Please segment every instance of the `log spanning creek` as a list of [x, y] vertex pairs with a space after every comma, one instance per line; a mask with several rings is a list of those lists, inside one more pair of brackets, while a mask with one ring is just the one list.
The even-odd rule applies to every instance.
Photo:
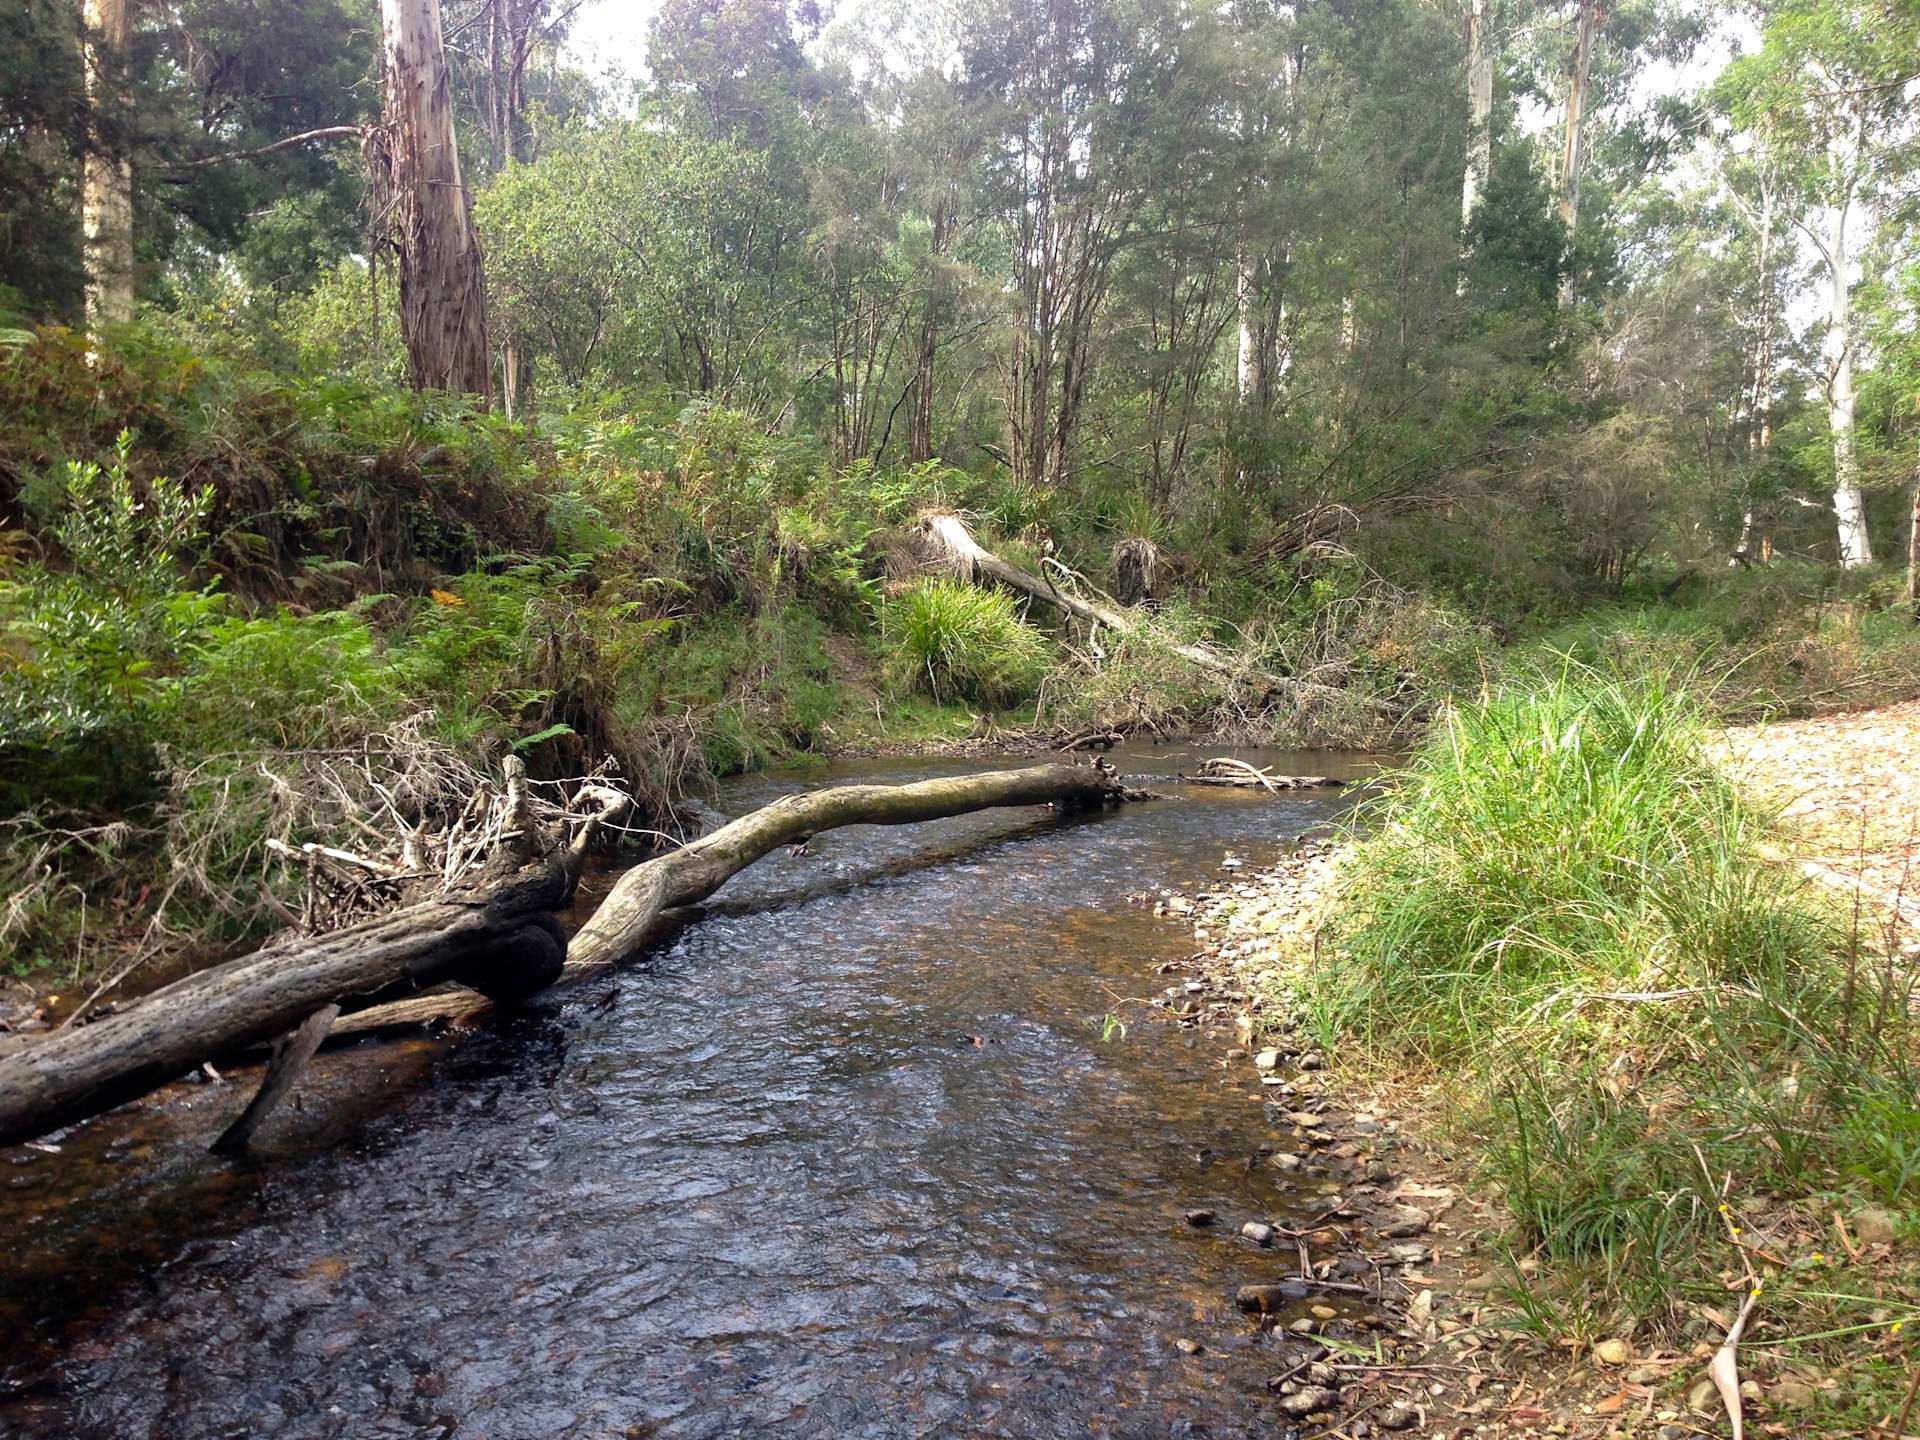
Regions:
[[[1157, 996], [1170, 981], [1153, 967], [1192, 952], [1189, 926], [1127, 896], [1214, 882], [1228, 850], [1254, 865], [1349, 803], [1337, 790], [1285, 794], [1162, 786], [1167, 799], [1064, 821], [1036, 811], [985, 812], [902, 829], [846, 828], [747, 869], [643, 962], [452, 1038], [368, 1041], [323, 1052], [248, 1160], [215, 1158], [204, 1146], [244, 1103], [253, 1079], [177, 1086], [58, 1137], [58, 1150], [0, 1150], [0, 1434], [57, 1437], [548, 1437], [1229, 1435], [1266, 1416], [1276, 1343], [1234, 1308], [1236, 1286], [1281, 1278], [1292, 1257], [1233, 1238], [1241, 1219], [1305, 1220], [1326, 1207], [1324, 1189], [1257, 1162], [1274, 1137], [1226, 1045], [1117, 998]], [[901, 781], [996, 767], [992, 762], [889, 759], [732, 783], [720, 801], [732, 813], [828, 780]], [[1371, 767], [1339, 756], [1246, 751], [1240, 757], [1288, 771], [1358, 777]], [[1125, 747], [1112, 758], [1128, 774], [1168, 774], [1211, 752]], [[1194, 1208], [1217, 1209], [1218, 1227], [1185, 1224]], [[1107, 1011], [1127, 1020], [1125, 1037], [1102, 1037]]]

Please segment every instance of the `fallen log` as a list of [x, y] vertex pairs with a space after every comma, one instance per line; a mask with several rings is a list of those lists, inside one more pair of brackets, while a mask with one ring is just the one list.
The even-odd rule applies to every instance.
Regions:
[[[517, 774], [510, 774], [496, 856], [479, 876], [420, 900], [320, 935], [293, 934], [243, 958], [189, 976], [104, 1019], [16, 1043], [0, 1054], [0, 1145], [26, 1141], [138, 1097], [207, 1063], [295, 1031], [230, 1144], [242, 1144], [320, 1041], [320, 1015], [333, 1006], [377, 1018], [386, 997], [452, 980], [477, 989], [400, 1002], [419, 1019], [472, 1012], [492, 999], [514, 1001], [555, 982], [601, 972], [639, 949], [659, 912], [706, 898], [736, 872], [780, 846], [836, 825], [914, 823], [989, 808], [1053, 803], [1065, 809], [1095, 808], [1126, 793], [1116, 780], [1093, 768], [1052, 764], [899, 786], [853, 785], [785, 797], [625, 875], [561, 955], [552, 913], [571, 896], [592, 837], [617, 816], [610, 806], [580, 820], [577, 832], [528, 859], [533, 829]], [[334, 1021], [335, 1032], [361, 1016]]]
[[[852, 785], [790, 795], [737, 819], [675, 851], [627, 871], [569, 943], [559, 983], [569, 983], [605, 972], [639, 951], [662, 913], [707, 899], [731, 877], [771, 851], [827, 829], [854, 824], [892, 825], [922, 822], [985, 809], [1052, 804], [1069, 811], [1091, 809], [1139, 796], [1105, 768], [1054, 763], [1014, 770], [928, 780], [904, 785]], [[486, 1007], [476, 995], [456, 993], [400, 1002], [341, 1021], [335, 1033], [469, 1017]]]
[[[973, 582], [983, 576], [1093, 626], [1104, 626], [1122, 635], [1131, 635], [1145, 622], [1125, 610], [1093, 600], [1018, 568], [980, 545], [957, 513], [930, 510], [917, 522], [922, 546], [934, 562]], [[1270, 694], [1288, 693], [1302, 698], [1346, 704], [1356, 703], [1382, 714], [1397, 716], [1402, 712], [1388, 703], [1315, 682], [1276, 676], [1238, 664], [1202, 645], [1172, 644], [1173, 652], [1197, 667], [1258, 686]]]
[[1327, 788], [1343, 788], [1347, 782], [1332, 777], [1303, 775], [1282, 775], [1229, 757], [1216, 757], [1204, 761], [1196, 774], [1175, 776], [1179, 783], [1193, 785], [1240, 788], [1261, 788], [1270, 793]]

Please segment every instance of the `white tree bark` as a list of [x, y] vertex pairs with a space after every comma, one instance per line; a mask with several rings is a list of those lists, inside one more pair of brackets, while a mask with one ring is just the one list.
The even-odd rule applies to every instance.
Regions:
[[[1585, 158], [1585, 124], [1590, 85], [1593, 46], [1599, 0], [1576, 0], [1578, 11], [1577, 40], [1570, 68], [1560, 176], [1560, 214], [1570, 239], [1578, 224], [1581, 179]], [[1562, 306], [1569, 304], [1573, 296], [1573, 276], [1570, 266], [1562, 274], [1559, 297]]]
[[129, 0], [84, 0], [84, 77], [91, 120], [82, 176], [82, 214], [86, 278], [85, 307], [89, 330], [103, 323], [122, 323], [132, 318], [134, 293], [133, 175], [123, 133], [130, 101], [126, 88], [130, 35]]
[[1485, 190], [1491, 169], [1492, 136], [1493, 50], [1491, 41], [1489, 0], [1468, 0], [1466, 19], [1467, 58], [1467, 92], [1469, 107], [1469, 126], [1462, 194], [1462, 230], [1471, 224], [1474, 212]]
[[[1872, 554], [1855, 445], [1855, 399], [1850, 295], [1852, 262], [1854, 191], [1851, 180], [1835, 178], [1836, 193], [1827, 207], [1823, 249], [1828, 281], [1828, 323], [1824, 349], [1828, 370], [1827, 399], [1834, 465], [1834, 509], [1837, 521], [1839, 559], [1848, 570], [1872, 563]], [[1837, 128], [1828, 148], [1836, 177], [1849, 175], [1854, 159], [1848, 140]]]
[[1236, 376], [1238, 397], [1243, 405], [1254, 403], [1261, 390], [1260, 317], [1258, 313], [1259, 293], [1254, 261], [1247, 246], [1243, 245], [1236, 264], [1236, 296], [1238, 331]]

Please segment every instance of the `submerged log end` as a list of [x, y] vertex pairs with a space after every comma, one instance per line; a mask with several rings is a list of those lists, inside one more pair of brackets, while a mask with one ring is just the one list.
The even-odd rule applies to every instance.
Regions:
[[551, 985], [559, 976], [566, 961], [567, 939], [558, 922], [550, 915], [534, 915], [519, 928], [497, 938], [491, 938], [464, 955], [454, 978], [498, 1004], [509, 1005], [519, 1003]]

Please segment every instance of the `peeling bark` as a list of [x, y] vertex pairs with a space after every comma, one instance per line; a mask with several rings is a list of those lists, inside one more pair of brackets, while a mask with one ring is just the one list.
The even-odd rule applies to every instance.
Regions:
[[412, 386], [464, 392], [490, 401], [492, 389], [481, 250], [457, 148], [449, 74], [444, 52], [439, 0], [381, 0], [386, 120], [367, 145], [377, 205], [386, 218], [390, 242], [398, 257], [401, 320]]

